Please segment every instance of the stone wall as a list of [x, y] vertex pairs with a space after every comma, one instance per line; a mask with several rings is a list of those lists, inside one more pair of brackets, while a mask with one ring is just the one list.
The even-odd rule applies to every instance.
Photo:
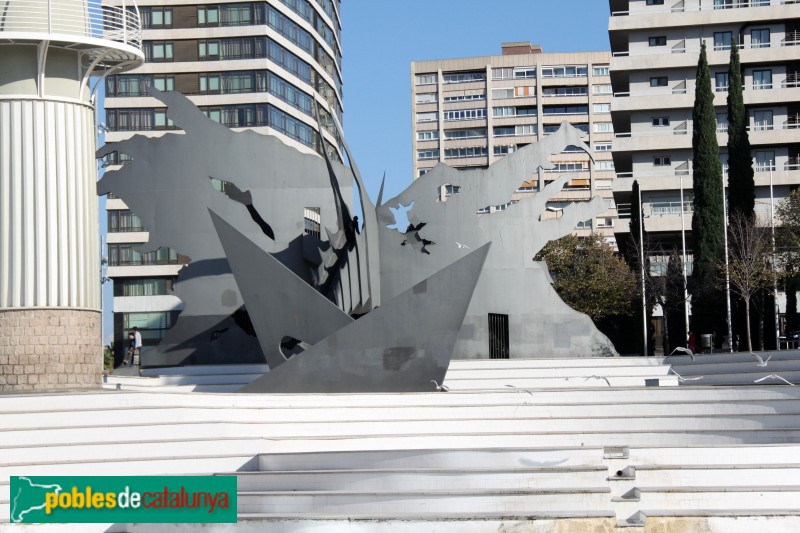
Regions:
[[0, 391], [43, 390], [83, 388], [96, 388], [100, 386], [102, 370], [101, 333], [101, 313], [94, 311], [59, 309], [28, 309], [18, 310], [0, 310]]

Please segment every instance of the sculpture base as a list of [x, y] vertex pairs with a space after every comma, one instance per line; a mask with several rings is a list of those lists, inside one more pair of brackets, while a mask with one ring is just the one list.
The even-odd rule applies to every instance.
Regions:
[[95, 311], [64, 309], [27, 309], [17, 310], [0, 310], [0, 391], [43, 390], [83, 388], [100, 388], [103, 365], [101, 347], [101, 314]]

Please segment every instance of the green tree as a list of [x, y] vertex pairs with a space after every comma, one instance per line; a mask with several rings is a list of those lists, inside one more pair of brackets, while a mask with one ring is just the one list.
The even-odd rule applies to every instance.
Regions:
[[533, 259], [546, 261], [553, 280], [553, 287], [565, 303], [577, 311], [587, 314], [596, 321], [610, 315], [629, 315], [632, 311], [632, 300], [636, 292], [636, 280], [624, 261], [615, 255], [612, 248], [601, 235], [593, 235], [585, 238], [569, 235], [558, 240], [550, 241]]
[[696, 88], [693, 112], [693, 186], [694, 192], [692, 225], [693, 247], [694, 256], [692, 282], [693, 330], [700, 333], [712, 331], [719, 317], [719, 293], [715, 288], [718, 261], [724, 257], [723, 234], [725, 230], [723, 204], [722, 171], [716, 134], [716, 118], [705, 44], [701, 48], [696, 77]]
[[743, 100], [743, 85], [742, 72], [736, 39], [732, 39], [729, 67], [729, 83], [727, 103], [728, 133], [727, 151], [728, 155], [728, 177], [729, 215], [741, 214], [750, 218], [754, 216], [755, 193], [754, 172], [749, 135], [747, 130], [748, 122], [747, 112]]

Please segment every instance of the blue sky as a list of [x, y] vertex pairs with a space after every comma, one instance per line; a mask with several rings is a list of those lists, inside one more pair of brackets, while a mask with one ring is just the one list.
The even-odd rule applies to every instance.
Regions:
[[403, 190], [412, 179], [410, 61], [480, 56], [499, 55], [501, 42], [526, 41], [541, 45], [544, 52], [575, 52], [608, 50], [608, 1], [602, 0], [342, 0], [342, 29], [344, 96], [344, 124], [345, 136], [371, 196], [375, 201], [384, 170], [387, 182], [384, 198], [391, 197]]

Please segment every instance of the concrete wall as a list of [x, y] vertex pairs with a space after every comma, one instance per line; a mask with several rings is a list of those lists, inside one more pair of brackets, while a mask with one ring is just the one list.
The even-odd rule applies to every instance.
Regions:
[[102, 355], [100, 349], [101, 316], [99, 312], [67, 309], [28, 309], [0, 310], [0, 391], [43, 390], [81, 388], [99, 387], [102, 368]]

